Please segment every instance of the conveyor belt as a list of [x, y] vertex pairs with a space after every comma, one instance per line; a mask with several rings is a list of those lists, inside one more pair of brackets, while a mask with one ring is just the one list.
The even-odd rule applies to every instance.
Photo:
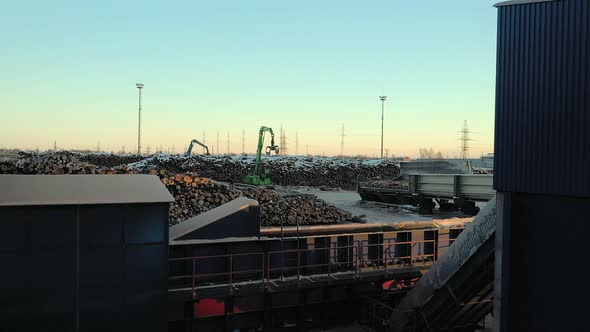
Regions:
[[467, 227], [443, 255], [420, 280], [414, 289], [409, 292], [395, 309], [390, 318], [390, 327], [392, 331], [404, 331], [411, 327], [417, 331], [466, 330], [472, 330], [492, 309], [496, 212], [495, 196]]

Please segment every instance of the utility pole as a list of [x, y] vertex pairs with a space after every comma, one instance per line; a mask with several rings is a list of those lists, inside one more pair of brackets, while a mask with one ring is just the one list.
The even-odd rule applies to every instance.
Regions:
[[242, 143], [242, 155], [246, 154], [245, 153], [245, 131], [243, 128]]
[[309, 155], [308, 150], [308, 144], [306, 144], [306, 155]]
[[227, 136], [227, 155], [231, 154], [230, 153], [230, 134], [228, 131]]
[[56, 151], [57, 151], [56, 139], [55, 141], [54, 139], [54, 145], [53, 150]]
[[344, 124], [342, 124], [341, 133], [340, 137], [341, 135], [340, 151], [340, 155], [343, 156], [344, 154], [344, 135], [345, 137], [344, 130]]
[[382, 109], [381, 128], [381, 159], [383, 159], [383, 146], [384, 128], [384, 103], [387, 97], [388, 96], [382, 96], [378, 97], [380, 98], [382, 105]]
[[146, 152], [148, 156], [151, 154], [151, 149], [149, 144], [147, 147], [147, 148]]
[[[206, 145], [207, 145], [206, 138], [206, 133], [207, 132], [203, 131], [202, 143]], [[206, 152], [205, 148], [203, 148], [203, 155]]]
[[100, 153], [101, 152], [100, 141], [98, 141], [96, 151]]
[[139, 108], [138, 127], [138, 144], [137, 153], [141, 155], [141, 121], [142, 101], [142, 91], [144, 87], [144, 84], [139, 82], [140, 83], [136, 83], [136, 86], [138, 90], [139, 94], [139, 105], [138, 110]]

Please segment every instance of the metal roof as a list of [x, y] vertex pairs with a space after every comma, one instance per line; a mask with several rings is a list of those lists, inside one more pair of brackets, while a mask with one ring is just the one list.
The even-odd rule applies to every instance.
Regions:
[[206, 226], [212, 224], [233, 214], [241, 210], [245, 210], [252, 206], [259, 206], [258, 202], [255, 200], [243, 197], [239, 197], [233, 200], [208, 211], [186, 220], [183, 222], [172, 226], [169, 230], [169, 235], [170, 243], [184, 241], [178, 239], [182, 237]]
[[172, 196], [156, 176], [152, 175], [0, 175], [0, 206], [62, 205], [118, 204], [133, 203], [166, 203], [175, 201]]
[[529, 4], [543, 2], [560, 1], [558, 0], [509, 0], [511, 1], [506, 1], [500, 2], [495, 4], [494, 7], [501, 7], [513, 5]]

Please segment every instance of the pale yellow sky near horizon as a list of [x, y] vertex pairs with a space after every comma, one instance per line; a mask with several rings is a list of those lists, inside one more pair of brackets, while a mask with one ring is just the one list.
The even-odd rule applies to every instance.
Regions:
[[[202, 140], [205, 131], [206, 144], [216, 152], [227, 153], [227, 134], [230, 133], [230, 152], [239, 154], [242, 150], [242, 128], [246, 134], [245, 151], [252, 154], [256, 148], [259, 125], [266, 125], [273, 128], [278, 142], [281, 123], [285, 129], [289, 154], [296, 154], [296, 132], [299, 138], [299, 154], [304, 154], [307, 147], [310, 154], [340, 155], [341, 125], [345, 126], [344, 155], [355, 155], [378, 156], [380, 152], [380, 103], [378, 99], [356, 105], [331, 105], [344, 110], [341, 117], [333, 120], [322, 119], [313, 114], [322, 114], [322, 108], [330, 105], [305, 105], [306, 111], [287, 110], [275, 113], [270, 105], [263, 110], [267, 121], [248, 118], [248, 105], [244, 105], [244, 110], [225, 116], [221, 108], [208, 112], [178, 112], [164, 106], [150, 103], [150, 91], [146, 85], [142, 115], [142, 144], [144, 153], [149, 145], [151, 153], [162, 146], [165, 151], [174, 147], [176, 152], [181, 153], [193, 137]], [[59, 149], [95, 149], [100, 142], [100, 150], [119, 152], [124, 145], [126, 152], [137, 150], [137, 100], [131, 98], [118, 107], [113, 107], [108, 111], [101, 111], [97, 105], [84, 107], [84, 111], [76, 111], [80, 104], [67, 105], [64, 99], [63, 111], [45, 113], [40, 116], [25, 111], [3, 114], [4, 123], [17, 124], [5, 128], [0, 135], [0, 147], [28, 149], [52, 149], [55, 140]], [[413, 109], [411, 105], [395, 105], [387, 100], [385, 113], [384, 148], [389, 150], [389, 155], [416, 157], [420, 148], [432, 148], [451, 158], [458, 156], [460, 144], [459, 138], [464, 119], [472, 130], [470, 156], [478, 157], [483, 153], [493, 152], [493, 106], [489, 106], [489, 116], [472, 120], [455, 115], [455, 110], [444, 110], [445, 105], [432, 105], [424, 100]], [[40, 107], [39, 101], [30, 100], [25, 103], [32, 108]], [[370, 121], [367, 111], [356, 111], [355, 109], [367, 109], [373, 107]], [[240, 108], [235, 100], [229, 108]], [[220, 149], [216, 146], [218, 131]]]

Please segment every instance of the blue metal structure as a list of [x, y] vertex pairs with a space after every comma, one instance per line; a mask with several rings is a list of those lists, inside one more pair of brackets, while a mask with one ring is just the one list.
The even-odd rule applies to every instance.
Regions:
[[587, 58], [590, 54], [590, 29], [588, 21], [590, 2], [586, 0], [538, 1], [509, 1], [498, 4], [497, 66], [495, 142], [495, 190], [503, 191], [582, 196], [590, 196], [590, 129], [590, 116], [588, 112], [590, 105], [590, 70]]
[[166, 302], [168, 265], [168, 210], [172, 197], [156, 176], [144, 175], [0, 175], [0, 289], [0, 331], [167, 331]]
[[590, 296], [585, 275], [581, 274], [580, 265], [587, 256], [587, 235], [590, 229], [587, 216], [590, 205], [590, 174], [588, 167], [590, 160], [590, 21], [590, 1], [585, 0], [511, 1], [498, 4], [498, 31], [495, 152], [495, 180], [494, 187], [497, 191], [498, 222], [496, 228], [494, 303], [495, 331], [574, 331], [587, 329], [586, 306], [579, 301]]

